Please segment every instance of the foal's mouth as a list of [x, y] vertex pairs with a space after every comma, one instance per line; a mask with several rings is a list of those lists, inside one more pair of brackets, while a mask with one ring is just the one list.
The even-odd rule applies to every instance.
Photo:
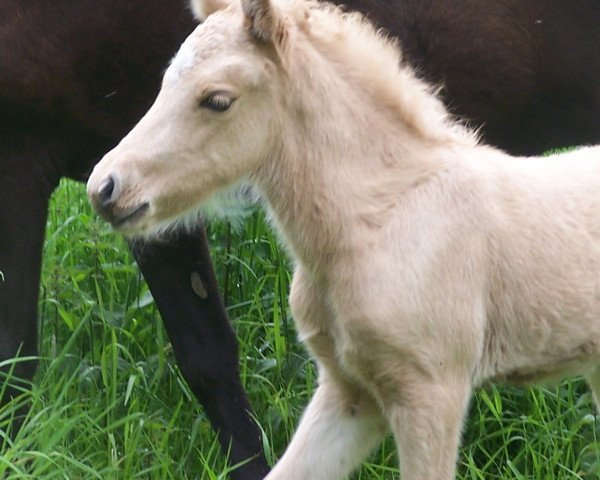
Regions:
[[116, 230], [126, 230], [131, 228], [143, 218], [149, 208], [149, 204], [150, 203], [146, 202], [138, 206], [132, 207], [119, 213], [118, 216], [114, 215], [110, 220], [112, 227]]

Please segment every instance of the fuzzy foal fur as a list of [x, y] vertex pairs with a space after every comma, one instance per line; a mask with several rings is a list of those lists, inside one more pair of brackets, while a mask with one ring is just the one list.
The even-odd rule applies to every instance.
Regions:
[[[21, 354], [37, 354], [36, 298], [38, 294], [41, 251], [48, 196], [63, 175], [82, 180], [101, 154], [112, 147], [150, 104], [158, 87], [158, 78], [172, 53], [192, 28], [186, 1], [134, 1], [100, 0], [87, 5], [73, 0], [60, 0], [46, 4], [38, 0], [6, 0], [0, 3], [0, 158], [0, 268], [6, 275], [0, 282], [0, 323], [3, 329], [0, 360], [13, 357], [21, 345]], [[486, 141], [513, 153], [539, 153], [549, 148], [586, 143], [597, 143], [600, 138], [600, 53], [599, 8], [596, 0], [536, 0], [532, 2], [483, 0], [337, 0], [359, 10], [401, 39], [405, 55], [432, 84], [443, 84], [442, 97], [455, 113], [474, 121]], [[237, 377], [235, 341], [218, 297], [204, 234], [185, 234], [134, 252], [154, 295], [185, 378], [200, 399], [227, 449], [231, 438], [233, 463], [262, 448]], [[215, 294], [207, 299], [198, 298], [190, 288], [189, 275], [197, 270]], [[257, 480], [266, 469], [264, 459], [259, 459], [260, 468], [242, 467], [233, 474], [239, 478]], [[30, 362], [19, 364], [18, 375], [30, 379], [35, 369]], [[249, 445], [238, 450], [235, 445]]]
[[[133, 130], [95, 168], [87, 184], [91, 199], [98, 204], [97, 191], [106, 178], [117, 178], [121, 187], [114, 201], [116, 211], [128, 211], [140, 204], [149, 205], [145, 213], [121, 226], [122, 231], [144, 235], [185, 213], [219, 190], [244, 177], [259, 189], [296, 266], [289, 300], [300, 336], [319, 367], [319, 385], [285, 454], [268, 476], [268, 480], [320, 480], [345, 478], [390, 429], [398, 445], [403, 480], [452, 480], [461, 428], [473, 388], [492, 381], [532, 383], [580, 373], [587, 377], [597, 400], [600, 396], [600, 298], [597, 291], [600, 266], [600, 147], [589, 147], [560, 156], [520, 159], [479, 143], [474, 133], [452, 120], [429, 86], [406, 64], [399, 64], [400, 51], [358, 15], [345, 14], [331, 6], [299, 0], [274, 4], [267, 0], [235, 0], [226, 8], [215, 12], [189, 36], [166, 75], [156, 102]], [[224, 111], [210, 107], [214, 95], [232, 105]]]

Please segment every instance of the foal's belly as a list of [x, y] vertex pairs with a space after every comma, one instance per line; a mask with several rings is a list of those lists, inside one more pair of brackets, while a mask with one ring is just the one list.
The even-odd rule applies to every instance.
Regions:
[[488, 375], [483, 378], [481, 383], [501, 383], [519, 386], [523, 386], [542, 383], [552, 383], [569, 377], [588, 373], [600, 365], [600, 351], [599, 344], [593, 340], [578, 345], [565, 352], [556, 351], [547, 353], [535, 352], [530, 356], [521, 360], [506, 361], [504, 365], [498, 363], [494, 371], [490, 370]]

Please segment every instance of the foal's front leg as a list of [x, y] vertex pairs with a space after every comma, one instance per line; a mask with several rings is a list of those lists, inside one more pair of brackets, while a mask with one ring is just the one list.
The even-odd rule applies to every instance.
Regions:
[[308, 282], [300, 270], [295, 274], [290, 297], [290, 303], [300, 335], [318, 364], [319, 372], [319, 386], [305, 411], [295, 434], [286, 452], [265, 480], [325, 480], [346, 478], [359, 464], [362, 460], [379, 442], [387, 430], [386, 424], [376, 403], [366, 391], [346, 378], [339, 368], [336, 356], [334, 343], [328, 330], [331, 320], [331, 315], [317, 288]]
[[353, 391], [351, 386], [329, 378], [325, 380], [321, 374], [321, 383], [305, 411], [295, 434], [285, 453], [265, 480], [336, 480], [346, 478], [381, 440], [386, 430], [385, 423], [375, 403], [362, 392]]
[[382, 329], [371, 333], [366, 328], [345, 355], [344, 359], [378, 401], [395, 437], [398, 448], [402, 480], [453, 480], [455, 476], [455, 466], [463, 421], [471, 394], [471, 376], [472, 368], [468, 367], [467, 353], [458, 348], [453, 348], [451, 335], [428, 339], [410, 338], [410, 333], [397, 339], [388, 339], [388, 332]]
[[402, 480], [454, 480], [456, 461], [464, 415], [467, 409], [471, 389], [468, 381], [432, 383], [428, 380], [423, 379], [422, 383], [409, 387], [415, 389], [409, 394], [412, 398], [390, 405], [385, 411], [398, 445]]

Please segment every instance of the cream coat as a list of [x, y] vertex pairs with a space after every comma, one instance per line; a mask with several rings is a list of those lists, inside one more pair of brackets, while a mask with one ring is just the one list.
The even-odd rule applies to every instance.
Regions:
[[[398, 68], [399, 51], [360, 16], [302, 0], [273, 5], [267, 0], [244, 0], [239, 3], [195, 0], [194, 10], [209, 17], [187, 40], [165, 76], [163, 88], [153, 107], [132, 132], [98, 164], [87, 186], [92, 198], [109, 175], [119, 179], [120, 207], [125, 211], [145, 202], [149, 207], [145, 216], [120, 225], [123, 232], [149, 235], [181, 218], [219, 190], [243, 179], [258, 187], [296, 266], [290, 300], [300, 337], [319, 366], [319, 384], [290, 445], [267, 479], [271, 480], [324, 480], [345, 478], [390, 429], [398, 445], [403, 480], [452, 480], [463, 419], [474, 387], [494, 381], [524, 384], [584, 373], [597, 398], [600, 391], [600, 148], [588, 148], [549, 158], [514, 158], [478, 143], [475, 134], [450, 119], [432, 90], [403, 65]], [[232, 102], [228, 110], [216, 113], [205, 105], [215, 93]]]

